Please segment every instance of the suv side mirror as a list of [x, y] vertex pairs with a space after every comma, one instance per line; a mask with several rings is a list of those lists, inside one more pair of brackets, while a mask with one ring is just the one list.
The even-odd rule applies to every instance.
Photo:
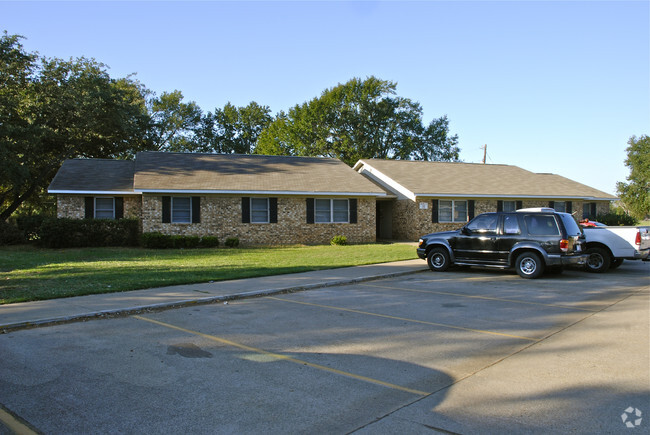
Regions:
[[471, 233], [471, 231], [465, 226], [461, 228], [461, 234], [466, 235], [470, 235]]

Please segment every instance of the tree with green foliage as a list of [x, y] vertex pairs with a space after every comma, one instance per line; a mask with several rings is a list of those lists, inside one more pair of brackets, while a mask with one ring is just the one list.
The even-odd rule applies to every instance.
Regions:
[[223, 109], [216, 108], [214, 114], [209, 112], [203, 117], [200, 125], [194, 134], [197, 139], [197, 150], [203, 152], [249, 154], [254, 152], [259, 135], [273, 120], [268, 106], [262, 106], [255, 102], [251, 102], [247, 106], [237, 107], [230, 103], [226, 104]]
[[425, 128], [422, 109], [418, 103], [396, 95], [396, 83], [371, 77], [364, 80], [356, 78], [325, 91], [319, 97], [290, 109], [288, 113], [281, 112], [270, 126], [260, 135], [255, 152], [261, 154], [280, 154], [304, 156], [326, 156], [338, 158], [352, 166], [360, 158], [370, 158], [454, 161], [458, 159], [457, 135], [450, 135], [447, 117], [435, 119]]
[[153, 150], [182, 152], [183, 151], [194, 151], [197, 146], [197, 140], [195, 132], [201, 124], [202, 112], [199, 106], [193, 101], [187, 103], [183, 102], [182, 92], [176, 90], [170, 93], [164, 92], [158, 97], [149, 98], [148, 107], [151, 118], [150, 134]]
[[639, 219], [644, 219], [650, 216], [650, 137], [646, 135], [642, 135], [639, 139], [633, 136], [628, 141], [626, 165], [630, 170], [630, 175], [627, 177], [628, 183], [620, 182], [617, 183], [617, 190], [622, 202], [632, 215]]
[[65, 159], [78, 157], [117, 158], [127, 156], [140, 149], [148, 148], [147, 135], [150, 119], [146, 109], [142, 86], [131, 78], [113, 79], [109, 76], [104, 65], [91, 59], [82, 58], [67, 60], [39, 58], [37, 54], [25, 52], [18, 35], [5, 34], [0, 39], [0, 220], [4, 221], [24, 203], [34, 196], [43, 192]]

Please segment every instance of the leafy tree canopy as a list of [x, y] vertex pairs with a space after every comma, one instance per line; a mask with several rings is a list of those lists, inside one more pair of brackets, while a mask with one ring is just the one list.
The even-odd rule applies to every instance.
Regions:
[[153, 96], [148, 99], [148, 108], [151, 119], [151, 124], [149, 132], [153, 150], [162, 151], [192, 151], [196, 145], [196, 138], [194, 133], [201, 124], [202, 112], [199, 106], [193, 101], [188, 103], [183, 102], [183, 96], [180, 91], [176, 90], [170, 93], [164, 92], [158, 97]]
[[633, 216], [639, 219], [643, 219], [650, 215], [650, 137], [646, 135], [642, 135], [639, 139], [633, 136], [628, 141], [626, 165], [630, 170], [630, 175], [627, 177], [628, 183], [621, 182], [617, 183], [617, 191], [623, 203]]
[[255, 152], [261, 154], [282, 154], [304, 156], [320, 155], [338, 158], [352, 166], [360, 158], [375, 158], [433, 160], [457, 160], [459, 152], [457, 135], [449, 136], [448, 121], [446, 117], [435, 119], [427, 126], [423, 125], [421, 105], [406, 98], [396, 96], [396, 83], [370, 77], [365, 80], [356, 78], [323, 92], [320, 97], [292, 108], [286, 113], [281, 112], [273, 123], [260, 135]]
[[18, 209], [43, 209], [45, 190], [65, 159], [72, 158], [128, 158], [143, 150], [312, 156], [336, 157], [351, 165], [361, 158], [380, 158], [453, 161], [459, 159], [458, 136], [450, 135], [448, 121], [444, 116], [424, 125], [420, 103], [396, 96], [396, 83], [371, 77], [364, 80], [354, 79], [324, 91], [321, 96], [273, 116], [269, 107], [252, 102], [242, 108], [229, 104], [204, 114], [195, 101], [184, 102], [181, 91], [165, 92], [158, 97], [131, 76], [117, 79], [110, 77], [104, 64], [84, 57], [66, 60], [42, 57], [25, 51], [19, 35], [8, 35], [6, 31], [0, 38], [0, 220], [5, 220]]
[[146, 133], [149, 121], [140, 84], [130, 78], [112, 79], [108, 74], [104, 65], [91, 59], [81, 58], [68, 60], [39, 58], [36, 53], [26, 53], [20, 41], [21, 37], [5, 33], [0, 40], [0, 220], [5, 220], [27, 200], [45, 189], [65, 159], [79, 157], [116, 158], [122, 157], [147, 146]]
[[195, 150], [203, 152], [249, 154], [254, 152], [259, 135], [273, 120], [268, 106], [262, 106], [255, 102], [251, 102], [247, 106], [237, 107], [228, 102], [223, 109], [216, 108], [214, 114], [209, 112], [202, 118], [200, 126], [195, 132], [197, 140]]

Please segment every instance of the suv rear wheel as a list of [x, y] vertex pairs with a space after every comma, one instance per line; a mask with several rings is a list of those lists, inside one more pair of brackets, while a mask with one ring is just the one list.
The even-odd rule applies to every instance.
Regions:
[[445, 271], [449, 268], [450, 264], [450, 258], [449, 254], [446, 249], [441, 247], [437, 247], [432, 249], [429, 253], [427, 257], [427, 261], [429, 268], [433, 271]]
[[516, 270], [519, 276], [523, 278], [532, 279], [537, 278], [542, 275], [544, 268], [544, 263], [540, 255], [533, 252], [524, 252], [518, 256], [515, 265]]

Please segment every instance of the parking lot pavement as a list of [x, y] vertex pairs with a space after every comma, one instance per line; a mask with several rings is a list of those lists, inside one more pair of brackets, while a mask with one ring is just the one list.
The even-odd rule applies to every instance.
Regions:
[[11, 433], [6, 427], [14, 417], [18, 428], [53, 433], [182, 433], [302, 433], [307, 432], [358, 433], [488, 433], [521, 432], [630, 433], [647, 431], [650, 415], [649, 295], [650, 263], [627, 263], [611, 273], [597, 275], [574, 271], [530, 281], [509, 273], [470, 269], [438, 274], [426, 272], [393, 278], [265, 297], [11, 332], [0, 336], [0, 423], [0, 433]]
[[65, 322], [86, 320], [119, 314], [132, 314], [143, 310], [176, 308], [249, 297], [312, 289], [341, 284], [359, 282], [385, 277], [398, 276], [426, 269], [426, 263], [420, 260], [407, 260], [394, 262], [341, 268], [245, 279], [170, 286], [124, 292], [95, 294], [76, 297], [0, 305], [0, 333], [13, 330], [36, 326], [45, 326]]

